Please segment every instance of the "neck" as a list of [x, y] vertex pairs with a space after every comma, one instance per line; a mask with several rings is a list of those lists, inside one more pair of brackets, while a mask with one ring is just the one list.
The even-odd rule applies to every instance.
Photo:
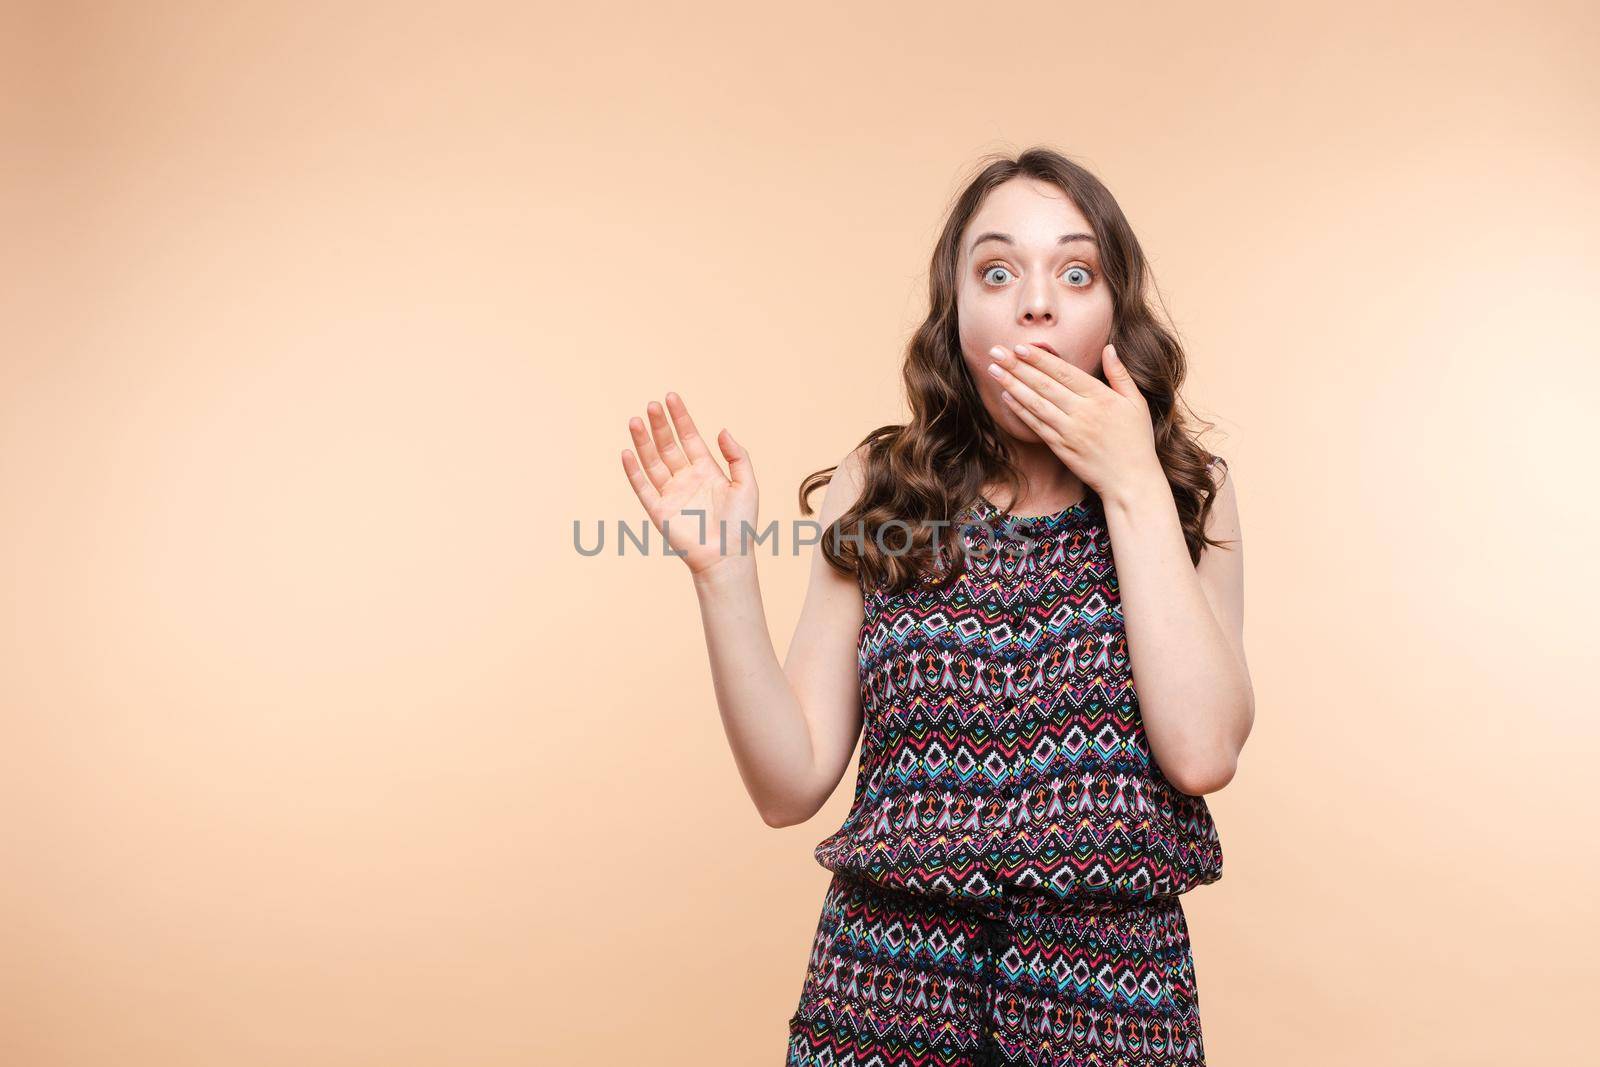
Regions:
[[[1022, 475], [1025, 482], [1022, 498], [1010, 505], [1010, 510], [1021, 512], [1057, 510], [1081, 499], [1087, 492], [1087, 486], [1044, 444], [1027, 444], [1012, 441], [1013, 462]], [[995, 491], [1009, 492], [996, 486]], [[1002, 507], [1006, 501], [996, 500]]]

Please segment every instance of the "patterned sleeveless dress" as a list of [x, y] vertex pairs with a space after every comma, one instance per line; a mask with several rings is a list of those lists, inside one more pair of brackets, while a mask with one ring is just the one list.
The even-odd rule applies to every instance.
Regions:
[[1102, 502], [1092, 490], [1083, 501], [1056, 514], [999, 521], [999, 508], [983, 497], [959, 517], [968, 550], [967, 572], [940, 589], [932, 575], [897, 595], [862, 588], [867, 612], [857, 640], [864, 727], [853, 804], [841, 827], [815, 846], [816, 860], [832, 872], [795, 1014], [790, 1018], [786, 1067], [970, 1067], [1020, 1063], [1036, 1067], [1135, 1067], [1205, 1064], [1194, 963], [1180, 893], [1221, 878], [1223, 853], [1205, 800], [1176, 790], [1151, 756], [1133, 683], [1117, 581]]

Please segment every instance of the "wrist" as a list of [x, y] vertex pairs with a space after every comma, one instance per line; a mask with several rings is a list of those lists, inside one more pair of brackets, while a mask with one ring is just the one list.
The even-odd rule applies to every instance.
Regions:
[[1158, 465], [1155, 469], [1125, 480], [1101, 495], [1106, 507], [1129, 513], [1143, 512], [1153, 507], [1172, 506], [1171, 488], [1163, 471]]
[[697, 590], [707, 592], [747, 581], [755, 577], [756, 573], [755, 556], [746, 554], [723, 556], [710, 565], [693, 573], [692, 580]]

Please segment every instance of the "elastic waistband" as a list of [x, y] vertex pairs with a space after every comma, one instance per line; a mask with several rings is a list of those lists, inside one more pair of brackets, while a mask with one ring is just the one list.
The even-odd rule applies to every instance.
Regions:
[[1178, 895], [1137, 898], [1123, 896], [1082, 894], [1066, 898], [1022, 890], [1001, 893], [991, 897], [977, 897], [959, 894], [931, 893], [890, 886], [852, 874], [836, 873], [833, 881], [846, 891], [861, 897], [872, 898], [896, 908], [945, 910], [963, 916], [995, 920], [1032, 916], [1041, 918], [1088, 915], [1151, 914], [1182, 907]]

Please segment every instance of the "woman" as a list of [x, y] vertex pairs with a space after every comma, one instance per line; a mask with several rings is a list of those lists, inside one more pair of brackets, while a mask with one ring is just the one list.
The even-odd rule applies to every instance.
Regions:
[[650, 517], [693, 572], [723, 724], [748, 793], [770, 826], [793, 826], [816, 814], [841, 780], [860, 736], [861, 755], [853, 805], [842, 826], [815, 847], [817, 861], [833, 872], [790, 1029], [786, 1064], [1204, 1064], [1195, 970], [1180, 894], [1221, 877], [1222, 851], [1204, 796], [1231, 780], [1255, 711], [1242, 635], [1242, 560], [1235, 493], [1224, 462], [1201, 446], [1176, 409], [1185, 355], [1148, 306], [1144, 254], [1114, 198], [1093, 175], [1055, 152], [1041, 148], [988, 163], [956, 199], [931, 260], [929, 315], [909, 344], [904, 373], [912, 419], [875, 430], [842, 463], [805, 479], [800, 504], [823, 483], [822, 529], [799, 625], [781, 666], [765, 623], [752, 553], [700, 530], [755, 528], [757, 491], [749, 456], [725, 429], [716, 438], [730, 472], [724, 477], [676, 393], [629, 426], [638, 454], [622, 452], [623, 467]]

